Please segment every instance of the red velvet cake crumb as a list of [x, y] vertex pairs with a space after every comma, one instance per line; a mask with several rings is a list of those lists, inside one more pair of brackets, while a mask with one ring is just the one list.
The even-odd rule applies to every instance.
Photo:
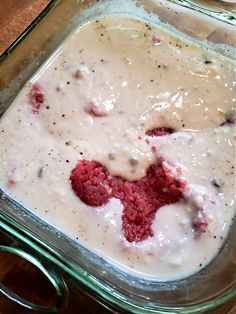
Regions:
[[7, 183], [7, 187], [10, 188], [14, 187], [16, 185], [17, 181], [16, 176], [16, 172], [17, 168], [15, 167], [14, 166], [11, 170], [11, 172], [8, 178]]
[[70, 178], [73, 189], [78, 197], [85, 203], [91, 206], [100, 206], [104, 204], [108, 201], [111, 196], [109, 189], [108, 171], [102, 165], [95, 161], [89, 161], [83, 160], [78, 162], [76, 166], [72, 171]]
[[107, 169], [102, 165], [95, 161], [88, 161], [84, 160], [78, 162], [76, 166], [72, 171], [70, 179], [73, 190], [82, 201], [91, 206], [100, 206], [106, 203], [112, 197], [119, 198], [124, 207], [122, 218], [122, 227], [125, 238], [130, 242], [137, 242], [142, 241], [153, 235], [151, 227], [156, 211], [162, 206], [175, 203], [182, 199], [185, 186], [185, 182], [174, 177], [168, 168], [161, 162], [150, 166], [147, 171], [145, 176], [138, 180], [132, 181], [110, 175]]
[[84, 109], [86, 113], [87, 113], [92, 116], [97, 117], [102, 117], [106, 116], [106, 112], [100, 110], [95, 104], [91, 103], [89, 103]]
[[162, 136], [174, 133], [176, 131], [171, 128], [163, 127], [158, 127], [147, 131], [146, 134], [146, 135], [151, 136]]
[[197, 217], [194, 218], [192, 224], [193, 229], [194, 233], [194, 239], [199, 240], [201, 236], [202, 233], [206, 231], [208, 226], [208, 222], [207, 222], [205, 213], [201, 210]]
[[156, 35], [155, 34], [152, 38], [152, 41], [155, 46], [159, 45], [161, 42], [160, 38]]
[[44, 101], [44, 97], [42, 87], [38, 84], [33, 84], [29, 93], [29, 97], [30, 103], [31, 104], [33, 113], [38, 114], [39, 112], [39, 110]]

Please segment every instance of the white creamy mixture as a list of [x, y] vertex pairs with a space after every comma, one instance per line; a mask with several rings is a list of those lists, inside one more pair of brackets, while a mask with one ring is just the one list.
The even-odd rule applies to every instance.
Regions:
[[[234, 215], [234, 125], [229, 123], [220, 126], [226, 120], [231, 120], [235, 102], [233, 86], [234, 74], [233, 64], [191, 44], [183, 42], [151, 24], [125, 17], [107, 17], [100, 20], [91, 22], [73, 32], [55, 54], [25, 86], [12, 105], [0, 121], [0, 161], [1, 165], [0, 184], [11, 196], [28, 207], [47, 222], [102, 256], [134, 272], [139, 276], [163, 280], [178, 279], [199, 271], [217, 254], [225, 238]], [[180, 167], [187, 184], [185, 195], [189, 201], [164, 206], [157, 211], [152, 226], [154, 236], [137, 243], [129, 243], [123, 235], [121, 226], [123, 206], [119, 200], [113, 198], [106, 205], [95, 208], [84, 204], [73, 192], [69, 179], [71, 171], [79, 159], [96, 160], [106, 166], [112, 175], [118, 175], [130, 180], [135, 180], [144, 176], [149, 165], [156, 162], [161, 156], [173, 173]], [[44, 100], [37, 114], [33, 112], [29, 97], [30, 91], [35, 82], [43, 89]], [[147, 137], [144, 132], [156, 127], [171, 127], [178, 132], [160, 137]], [[209, 225], [197, 240], [194, 235], [193, 221], [198, 221], [203, 214]], [[95, 109], [99, 117], [88, 114]]]

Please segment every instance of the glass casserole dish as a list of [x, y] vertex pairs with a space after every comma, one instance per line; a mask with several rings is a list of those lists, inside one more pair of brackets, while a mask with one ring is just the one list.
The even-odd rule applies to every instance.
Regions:
[[[36, 250], [63, 269], [74, 278], [88, 287], [107, 302], [127, 311], [138, 313], [199, 313], [212, 308], [235, 296], [235, 226], [232, 226], [227, 241], [218, 255], [207, 267], [198, 273], [185, 279], [171, 282], [156, 282], [138, 278], [120, 270], [105, 260], [79, 245], [32, 214], [1, 191], [1, 227], [27, 243], [31, 244]], [[37, 24], [37, 28], [30, 27], [23, 37], [1, 57], [0, 71], [1, 75], [0, 86], [1, 90], [0, 101], [1, 114], [9, 106], [23, 85], [59, 45], [68, 34], [79, 25], [103, 15], [126, 15], [153, 21], [182, 38], [199, 44], [207, 49], [213, 50], [228, 58], [233, 59], [235, 52], [234, 47], [234, 31], [232, 14], [217, 15], [217, 19], [212, 16], [208, 16], [194, 11], [198, 6], [191, 0], [191, 5], [186, 1], [130, 1], [126, 3], [122, 1], [72, 1], [52, 1], [33, 26]], [[212, 287], [213, 281], [218, 283]], [[199, 296], [199, 290], [203, 292]]]

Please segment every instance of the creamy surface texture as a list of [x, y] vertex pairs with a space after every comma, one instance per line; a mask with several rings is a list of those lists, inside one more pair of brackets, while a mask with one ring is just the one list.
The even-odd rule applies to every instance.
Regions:
[[[125, 17], [107, 17], [87, 24], [71, 34], [57, 52], [25, 86], [0, 121], [0, 184], [9, 194], [47, 222], [90, 249], [125, 268], [139, 276], [162, 280], [169, 280], [182, 278], [200, 270], [216, 255], [223, 243], [235, 213], [234, 200], [234, 139], [233, 113], [235, 101], [234, 78], [235, 74], [233, 64], [191, 44], [183, 42], [151, 24]], [[95, 208], [85, 204], [73, 192], [69, 179], [72, 170], [80, 159], [95, 160], [104, 165], [112, 175], [136, 181], [145, 175], [146, 169], [161, 158], [173, 174], [186, 180], [185, 200], [161, 207], [156, 213], [152, 224], [153, 236], [143, 241], [129, 243], [122, 233], [122, 218], [123, 206], [119, 199], [111, 198], [107, 204]], [[43, 94], [40, 106], [36, 111], [32, 111], [31, 90], [36, 82]], [[177, 131], [169, 135], [156, 137], [146, 136], [146, 131], [158, 127], [168, 127]], [[200, 222], [204, 218], [208, 226], [197, 236], [192, 224]]]

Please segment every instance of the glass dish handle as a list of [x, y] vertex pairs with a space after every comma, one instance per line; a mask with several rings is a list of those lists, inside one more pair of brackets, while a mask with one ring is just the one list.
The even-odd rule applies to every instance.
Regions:
[[29, 262], [35, 266], [45, 275], [52, 285], [55, 290], [57, 297], [57, 299], [54, 306], [44, 306], [35, 304], [30, 302], [19, 296], [4, 285], [0, 281], [0, 293], [2, 293], [8, 298], [22, 306], [28, 309], [41, 312], [58, 312], [62, 305], [63, 291], [66, 287], [64, 281], [57, 275], [51, 271], [45, 268], [42, 263], [33, 256], [18, 248], [9, 246], [0, 245], [0, 254], [2, 250], [3, 251], [14, 254], [20, 257]]

